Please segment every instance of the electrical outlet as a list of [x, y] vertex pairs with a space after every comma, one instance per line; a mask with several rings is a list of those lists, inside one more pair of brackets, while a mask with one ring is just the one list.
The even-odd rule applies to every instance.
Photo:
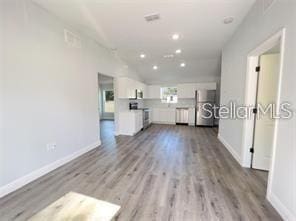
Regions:
[[49, 143], [49, 145], [48, 143], [46, 147], [47, 151], [54, 151], [52, 150], [56, 149], [56, 143]]

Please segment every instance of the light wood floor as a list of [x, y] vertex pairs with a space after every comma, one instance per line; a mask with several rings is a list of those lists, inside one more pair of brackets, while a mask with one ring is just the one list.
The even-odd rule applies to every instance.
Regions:
[[77, 192], [119, 205], [121, 209], [115, 219], [124, 221], [157, 220], [164, 221], [168, 220], [187, 221], [204, 220], [208, 221], [215, 220], [282, 220], [265, 198], [267, 173], [241, 168], [217, 139], [217, 133], [215, 129], [207, 128], [198, 128], [183, 126], [154, 125], [134, 137], [113, 137], [113, 121], [102, 121], [102, 138], [103, 144], [98, 148], [90, 152], [0, 200], [0, 220], [25, 220], [70, 191]]

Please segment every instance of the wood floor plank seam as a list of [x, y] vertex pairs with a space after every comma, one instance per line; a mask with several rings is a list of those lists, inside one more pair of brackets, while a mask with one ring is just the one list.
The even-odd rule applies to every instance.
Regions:
[[146, 130], [139, 133], [132, 137], [124, 136], [114, 137], [114, 123], [110, 121], [101, 121], [101, 146], [89, 152], [1, 199], [0, 200], [0, 221], [24, 221], [32, 216], [68, 192], [75, 192], [122, 206], [120, 210], [113, 220], [128, 221], [132, 220], [141, 221], [166, 221], [170, 220], [181, 221], [214, 221], [218, 220], [233, 221], [241, 220], [245, 221], [278, 221], [283, 220], [266, 199], [267, 173], [260, 171], [242, 168], [217, 138], [217, 128], [205, 128], [170, 125], [152, 125]]

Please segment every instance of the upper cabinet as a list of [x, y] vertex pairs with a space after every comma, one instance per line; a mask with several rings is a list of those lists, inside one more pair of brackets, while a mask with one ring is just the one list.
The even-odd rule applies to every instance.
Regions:
[[143, 83], [133, 79], [125, 77], [120, 77], [116, 79], [116, 87], [118, 95], [118, 98], [123, 99], [134, 99], [136, 96], [136, 90], [141, 90], [143, 93], [144, 99], [146, 95], [147, 97], [147, 86]]
[[[161, 86], [159, 85], [146, 85], [143, 83], [133, 79], [125, 77], [120, 77], [116, 79], [116, 87], [118, 95], [118, 98], [123, 99], [134, 99], [136, 96], [136, 90], [141, 90], [143, 93], [143, 98], [146, 99], [160, 99], [161, 95]], [[198, 90], [216, 90], [216, 83], [185, 83], [183, 84], [178, 84], [177, 87], [178, 98], [181, 99], [193, 99], [195, 96], [195, 91]]]
[[198, 90], [216, 90], [216, 84], [215, 82], [213, 83], [190, 83], [178, 84], [177, 87], [178, 99], [190, 99], [195, 98], [195, 91]]
[[135, 80], [129, 78], [123, 77], [121, 77], [116, 79], [116, 86], [118, 97], [118, 98], [122, 98], [126, 99], [135, 98], [136, 92], [136, 85], [137, 87]]
[[147, 85], [143, 84], [145, 83], [138, 82], [137, 89], [137, 90], [141, 90], [143, 94], [143, 99], [145, 99], [148, 95], [147, 89]]

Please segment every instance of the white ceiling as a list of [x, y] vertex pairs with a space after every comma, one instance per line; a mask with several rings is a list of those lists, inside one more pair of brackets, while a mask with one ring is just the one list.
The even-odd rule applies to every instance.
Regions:
[[[122, 60], [126, 62], [130, 68], [134, 69], [147, 83], [164, 83], [200, 81], [210, 81], [219, 77], [220, 71], [221, 50], [223, 46], [232, 35], [255, 1], [256, 0], [32, 0], [62, 19], [74, 25], [82, 31], [90, 35], [103, 45], [111, 49], [115, 49]], [[145, 21], [144, 16], [155, 12], [160, 14], [160, 20], [149, 23]], [[165, 59], [163, 55], [173, 53], [178, 48], [182, 49], [182, 53], [173, 59]], [[226, 25], [223, 23], [223, 19], [232, 15], [235, 19], [232, 24]], [[174, 33], [180, 33], [182, 37], [179, 41], [171, 41], [170, 37]], [[140, 53], [144, 53], [148, 56], [144, 60], [139, 58]], [[180, 68], [179, 65], [182, 61], [186, 62], [186, 68]], [[151, 68], [155, 64], [159, 66], [159, 70], [155, 71]]]

